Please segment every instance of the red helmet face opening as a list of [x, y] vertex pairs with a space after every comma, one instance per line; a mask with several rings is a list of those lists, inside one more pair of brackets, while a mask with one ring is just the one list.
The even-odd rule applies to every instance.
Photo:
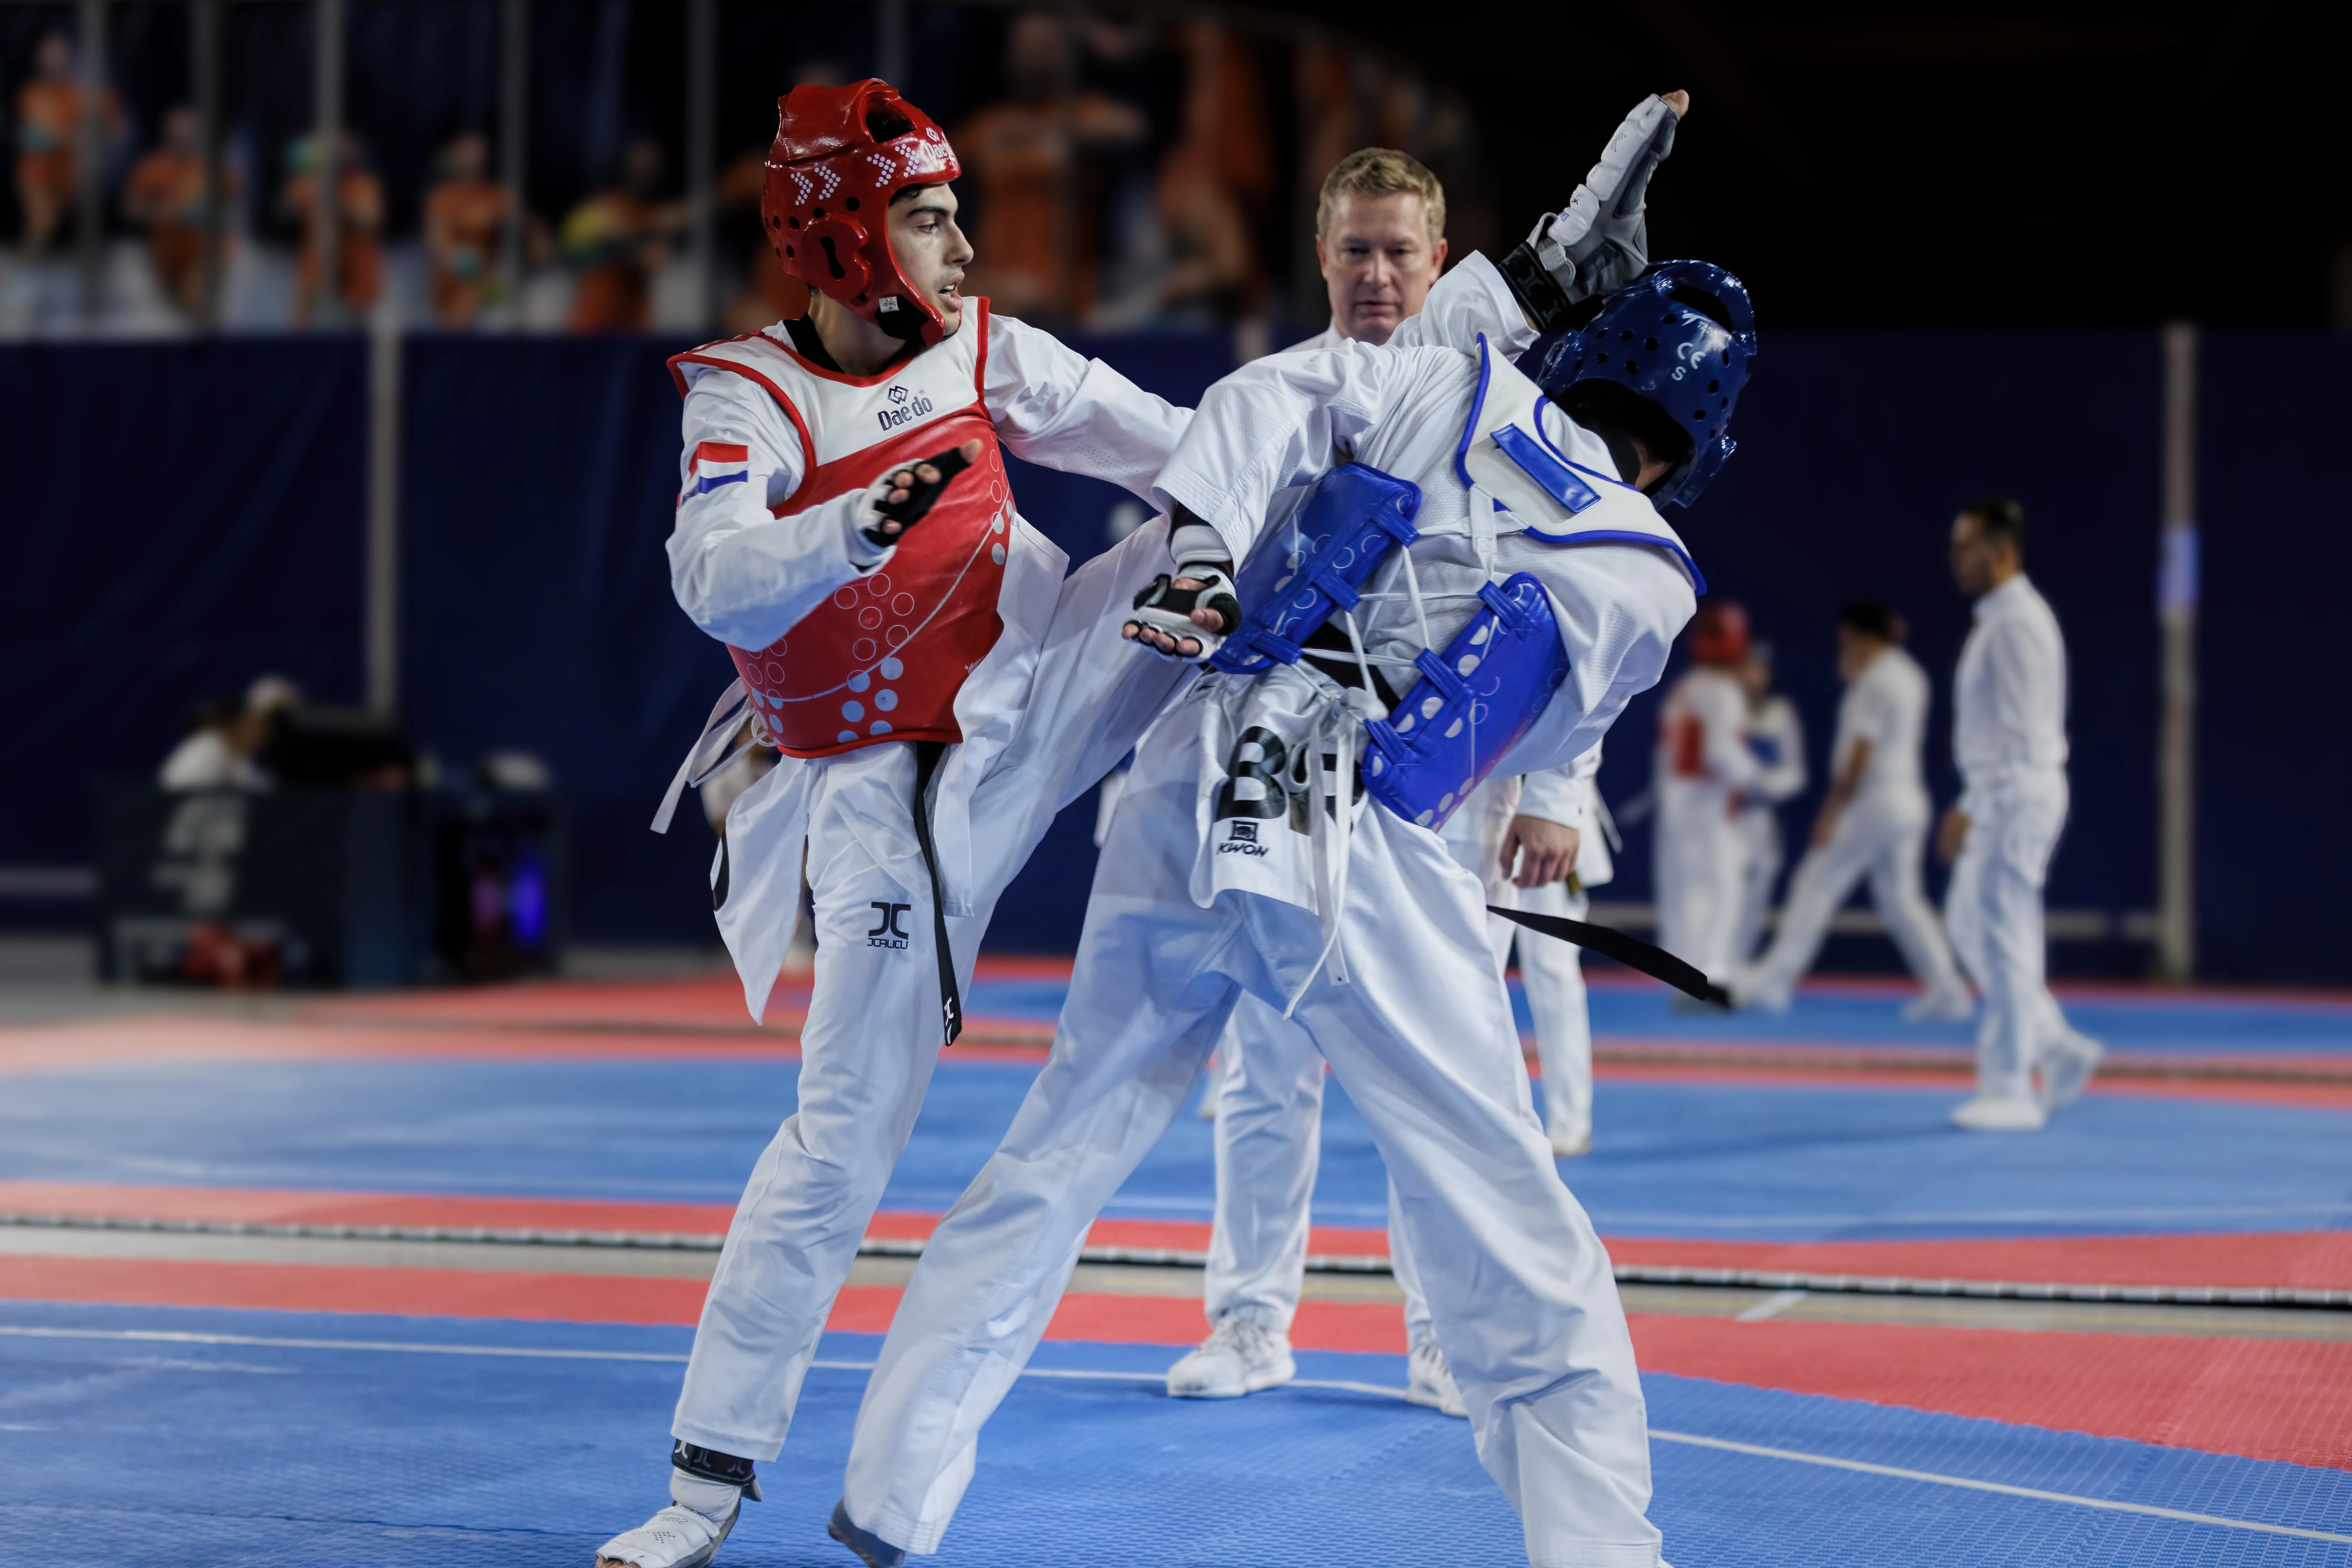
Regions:
[[1690, 649], [1693, 659], [1701, 664], [1729, 667], [1744, 663], [1751, 647], [1748, 623], [1743, 608], [1736, 603], [1726, 603], [1704, 607], [1694, 620]]
[[928, 294], [904, 274], [888, 243], [887, 216], [892, 196], [909, 187], [946, 183], [960, 177], [961, 170], [941, 128], [878, 79], [844, 87], [803, 86], [779, 99], [779, 128], [769, 156], [761, 209], [764, 230], [789, 273], [899, 339], [935, 344], [946, 335], [946, 320]]

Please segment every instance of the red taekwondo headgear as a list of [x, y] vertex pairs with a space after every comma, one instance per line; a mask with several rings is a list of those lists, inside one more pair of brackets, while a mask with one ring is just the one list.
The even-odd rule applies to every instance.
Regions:
[[1745, 662], [1750, 648], [1748, 621], [1743, 608], [1736, 603], [1726, 602], [1701, 608], [1695, 620], [1690, 648], [1693, 660], [1704, 664], [1726, 666]]
[[766, 232], [789, 273], [902, 340], [935, 344], [945, 336], [945, 321], [931, 301], [906, 278], [889, 247], [886, 219], [891, 197], [908, 186], [945, 183], [962, 174], [943, 130], [879, 79], [845, 87], [801, 86], [779, 100], [779, 127], [767, 163], [761, 212]]

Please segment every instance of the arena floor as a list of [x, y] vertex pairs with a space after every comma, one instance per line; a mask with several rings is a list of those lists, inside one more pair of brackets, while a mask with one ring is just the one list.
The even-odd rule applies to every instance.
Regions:
[[[1, 1010], [0, 1087], [0, 1545], [38, 1562], [572, 1564], [660, 1501], [666, 1424], [699, 1298], [743, 1172], [793, 1102], [793, 995], [755, 1032], [728, 976], [708, 975], [326, 1001], [106, 997]], [[1943, 1122], [1966, 1081], [1966, 1032], [1901, 1025], [1899, 990], [1853, 983], [1808, 991], [1787, 1016], [1727, 1018], [1671, 1009], [1654, 986], [1596, 982], [1598, 1148], [1562, 1170], [1609, 1239], [1624, 1284], [1654, 1420], [1656, 1518], [1675, 1564], [2352, 1563], [2352, 996], [2084, 990], [2065, 995], [2077, 1024], [2108, 1041], [2112, 1068], [2083, 1103], [2033, 1139], [1967, 1137]], [[977, 1479], [940, 1563], [1500, 1563], [1523, 1561], [1516, 1523], [1477, 1466], [1465, 1425], [1402, 1403], [1402, 1321], [1385, 1260], [1381, 1174], [1359, 1117], [1330, 1094], [1298, 1384], [1237, 1402], [1169, 1401], [1158, 1374], [1203, 1331], [1198, 1300], [1211, 1194], [1209, 1126], [1184, 1116], [1108, 1212], [1034, 1368], [989, 1429]], [[927, 1228], [987, 1154], [1040, 1062], [1065, 973], [1050, 963], [987, 965], [809, 1384], [793, 1438], [721, 1562], [838, 1566], [850, 1559], [823, 1536], [866, 1369]]]

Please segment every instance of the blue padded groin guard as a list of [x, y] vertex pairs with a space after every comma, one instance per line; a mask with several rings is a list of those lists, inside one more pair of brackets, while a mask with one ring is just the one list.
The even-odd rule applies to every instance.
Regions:
[[1400, 817], [1436, 830], [1490, 773], [1539, 717], [1569, 673], [1569, 661], [1549, 596], [1537, 577], [1522, 573], [1480, 589], [1483, 608], [1440, 655], [1424, 649], [1414, 660], [1423, 675], [1399, 702], [1391, 719], [1368, 722], [1371, 744], [1362, 768], [1367, 793]]
[[1303, 642], [1339, 610], [1352, 609], [1360, 600], [1360, 591], [1392, 546], [1409, 545], [1420, 536], [1412, 522], [1422, 500], [1419, 487], [1363, 465], [1348, 463], [1323, 474], [1290, 521], [1271, 533], [1255, 549], [1236, 577], [1235, 596], [1245, 608], [1242, 626], [1207, 662], [1213, 670], [1245, 675], [1299, 661]]

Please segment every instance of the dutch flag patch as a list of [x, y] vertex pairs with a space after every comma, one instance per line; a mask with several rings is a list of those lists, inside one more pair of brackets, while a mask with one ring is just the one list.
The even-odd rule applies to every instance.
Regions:
[[746, 445], [707, 442], [698, 443], [688, 462], [687, 482], [683, 499], [708, 493], [726, 484], [748, 481], [748, 448]]

